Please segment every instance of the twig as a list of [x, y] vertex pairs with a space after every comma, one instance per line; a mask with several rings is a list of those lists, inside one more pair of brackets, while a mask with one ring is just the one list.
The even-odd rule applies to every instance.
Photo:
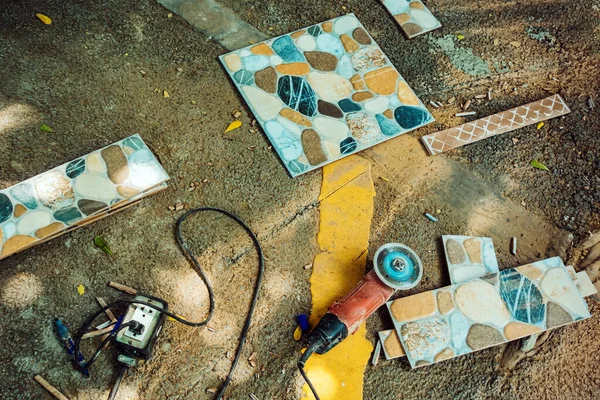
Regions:
[[[113, 323], [116, 322], [117, 322], [117, 320], [110, 308], [108, 309], [106, 309], [105, 312], [108, 317]], [[107, 304], [103, 298], [97, 297], [97, 301], [101, 307], [106, 307]]]
[[112, 282], [109, 282], [109, 286], [116, 289], [132, 295], [136, 295], [137, 294], [137, 290], [127, 286], [114, 282], [110, 281]]
[[69, 400], [68, 398], [61, 393], [54, 387], [50, 384], [43, 378], [39, 375], [36, 375], [34, 378], [38, 383], [52, 395], [57, 399], [62, 400]]
[[105, 334], [112, 332], [114, 328], [114, 325], [111, 325], [111, 326], [98, 330], [86, 333], [80, 338], [85, 339], [86, 339], [104, 335]]

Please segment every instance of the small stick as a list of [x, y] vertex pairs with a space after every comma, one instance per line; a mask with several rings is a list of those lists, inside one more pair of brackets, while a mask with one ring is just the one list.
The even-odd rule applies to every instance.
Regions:
[[109, 286], [116, 289], [132, 295], [136, 295], [137, 294], [137, 290], [127, 286], [114, 282], [110, 281], [112, 282], [109, 282]]
[[[113, 323], [116, 322], [117, 322], [117, 320], [113, 313], [111, 309], [109, 308], [110, 309], [106, 309], [105, 312], [108, 317]], [[99, 297], [96, 297], [97, 301], [101, 307], [106, 307], [107, 304], [103, 298]]]
[[467, 100], [464, 104], [462, 108], [464, 109], [462, 110], [467, 110], [471, 104], [472, 101], [471, 100]]
[[514, 255], [518, 254], [517, 253], [517, 238], [515, 237], [513, 237], [511, 241], [511, 253]]
[[80, 338], [85, 339], [86, 339], [104, 335], [105, 334], [112, 332], [114, 328], [114, 325], [111, 325], [111, 326], [98, 330], [86, 333]]
[[475, 111], [472, 111], [468, 112], [462, 112], [455, 114], [455, 117], [460, 117], [476, 115], [476, 113]]
[[36, 375], [34, 378], [39, 384], [58, 400], [69, 400], [68, 398], [61, 393], [54, 387], [50, 384], [43, 378], [39, 375]]
[[380, 340], [377, 340], [377, 342], [373, 355], [372, 360], [371, 362], [373, 366], [376, 366], [380, 357], [380, 353], [381, 351], [382, 345]]

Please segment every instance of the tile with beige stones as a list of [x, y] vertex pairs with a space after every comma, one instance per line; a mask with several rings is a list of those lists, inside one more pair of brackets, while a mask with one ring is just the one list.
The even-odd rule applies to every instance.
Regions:
[[567, 114], [571, 111], [560, 95], [556, 94], [547, 98], [483, 118], [449, 129], [423, 136], [422, 140], [430, 155], [434, 155], [501, 134]]
[[353, 13], [223, 55], [220, 59], [235, 85], [259, 122], [290, 175], [294, 177], [418, 128], [433, 121], [432, 116]]
[[15, 185], [0, 191], [0, 259], [57, 236], [76, 227], [97, 219], [104, 214], [124, 207], [148, 195], [164, 189], [169, 178], [165, 171], [139, 135], [134, 135]]
[[571, 275], [560, 258], [555, 257], [459, 284], [395, 300], [387, 303], [395, 328], [412, 367], [420, 367], [528, 336], [590, 317], [588, 306]]
[[490, 274], [497, 273], [499, 268], [493, 243], [490, 238], [452, 235], [444, 235], [442, 237], [450, 279], [452, 284], [461, 283]]
[[420, 0], [380, 0], [402, 29], [407, 37], [410, 39], [439, 28], [442, 26], [440, 22]]
[[386, 360], [390, 360], [406, 356], [406, 354], [395, 330], [391, 329], [392, 330], [387, 330], [378, 332], [379, 339], [380, 339]]

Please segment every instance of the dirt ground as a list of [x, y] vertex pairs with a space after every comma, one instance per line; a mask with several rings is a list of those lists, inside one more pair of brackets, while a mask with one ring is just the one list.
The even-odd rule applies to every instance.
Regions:
[[[268, 260], [265, 281], [245, 353], [228, 394], [231, 399], [246, 399], [251, 392], [261, 399], [299, 399], [302, 382], [295, 368], [300, 346], [292, 339], [295, 314], [310, 312], [309, 270], [304, 269], [317, 252], [319, 171], [290, 180], [263, 134], [240, 130], [226, 138], [222, 134], [236, 108], [242, 111], [245, 128], [253, 118], [217, 60], [225, 50], [153, 1], [25, 1], [4, 2], [0, 16], [0, 187], [6, 187], [137, 132], [157, 154], [172, 178], [168, 189], [123, 212], [0, 262], [0, 394], [1, 399], [51, 399], [31, 378], [39, 373], [73, 399], [105, 399], [115, 376], [112, 351], [105, 351], [87, 379], [72, 369], [51, 325], [54, 317], [61, 317], [74, 329], [96, 308], [95, 296], [111, 301], [123, 295], [106, 286], [108, 281], [118, 281], [168, 300], [172, 310], [191, 319], [202, 319], [207, 308], [206, 290], [177, 247], [172, 229], [179, 214], [167, 208], [177, 202], [224, 207], [241, 215], [260, 236]], [[275, 2], [242, 0], [222, 0], [250, 24], [272, 37], [350, 12], [357, 15], [423, 101], [457, 99], [455, 104], [431, 110], [437, 121], [401, 141], [462, 123], [454, 116], [461, 102], [492, 89], [493, 101], [474, 102], [471, 108], [484, 116], [559, 92], [573, 109], [569, 116], [548, 122], [543, 129], [525, 128], [441, 156], [449, 166], [444, 179], [426, 174], [413, 177], [407, 192], [405, 180], [379, 180], [383, 174], [400, 177], [403, 164], [384, 161], [407, 156], [388, 143], [363, 153], [373, 162], [376, 196], [369, 254], [388, 241], [403, 241], [418, 251], [426, 266], [421, 291], [449, 284], [438, 243], [441, 234], [487, 233], [471, 225], [469, 201], [460, 190], [464, 183], [483, 198], [490, 193], [542, 223], [522, 227], [534, 249], [537, 237], [573, 237], [576, 242], [600, 227], [600, 119], [600, 0], [468, 1], [432, 0], [426, 2], [445, 27], [408, 42], [377, 0]], [[498, 370], [503, 345], [412, 372], [406, 359], [366, 368], [364, 399], [579, 399], [600, 398], [600, 306], [589, 300], [593, 318], [556, 331], [535, 358], [524, 360], [510, 376]], [[243, 231], [221, 218], [202, 216], [189, 221], [184, 231], [215, 284], [217, 308], [211, 331], [168, 323], [151, 362], [131, 370], [121, 387], [119, 399], [210, 399], [204, 389], [218, 386], [231, 365], [226, 355], [235, 349], [257, 272], [256, 258]], [[559, 240], [557, 246], [540, 246], [531, 253], [540, 258], [569, 251], [569, 240]], [[379, 330], [392, 328], [385, 312], [368, 320], [369, 339]], [[514, 267], [520, 261], [509, 255], [507, 241], [496, 244], [503, 267]], [[109, 257], [92, 244], [94, 235], [103, 235], [115, 254]], [[441, 209], [440, 223], [430, 224], [422, 215], [423, 211]], [[536, 171], [528, 164], [535, 157], [548, 166], [551, 172]], [[47, 27], [34, 17], [40, 11], [55, 21]], [[189, 182], [207, 180], [198, 190], [188, 192]], [[473, 65], [480, 63], [490, 70], [476, 75]], [[52, 126], [54, 134], [39, 131], [41, 122]], [[586, 101], [591, 95], [599, 106], [590, 111]], [[256, 351], [256, 368], [244, 360]], [[77, 285], [85, 284], [86, 294], [78, 296]], [[88, 353], [98, 342], [89, 342], [85, 349]]]

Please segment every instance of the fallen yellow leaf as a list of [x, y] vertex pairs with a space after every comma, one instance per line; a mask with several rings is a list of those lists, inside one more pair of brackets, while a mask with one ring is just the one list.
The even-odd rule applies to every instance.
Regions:
[[457, 38], [459, 41], [465, 39], [465, 36], [461, 34], [459, 34], [458, 33]]
[[83, 295], [85, 293], [85, 289], [84, 285], [80, 284], [79, 284], [77, 288], [77, 291], [79, 295]]
[[510, 44], [515, 47], [519, 47], [521, 46], [521, 42], [517, 41], [511, 41]]
[[380, 180], [381, 179], [387, 182], [391, 182], [390, 181], [388, 178], [381, 176], [380, 176]]
[[170, 96], [168, 92], [166, 91], [168, 90], [164, 90], [163, 93], [164, 98], [169, 98]]
[[545, 124], [542, 120], [542, 122], [539, 122], [536, 127], [537, 130], [539, 130], [546, 125]]
[[242, 126], [242, 122], [238, 120], [231, 122], [227, 128], [226, 127], [225, 133], [232, 131], [241, 127]]
[[302, 333], [301, 327], [299, 325], [294, 332], [293, 336], [294, 340], [299, 341], [301, 337]]
[[168, 13], [167, 16], [167, 18], [172, 18], [173, 16], [173, 14], [172, 13]]
[[52, 19], [47, 16], [43, 14], [39, 13], [37, 14], [35, 14], [37, 18], [41, 20], [44, 24], [48, 25], [52, 24]]

